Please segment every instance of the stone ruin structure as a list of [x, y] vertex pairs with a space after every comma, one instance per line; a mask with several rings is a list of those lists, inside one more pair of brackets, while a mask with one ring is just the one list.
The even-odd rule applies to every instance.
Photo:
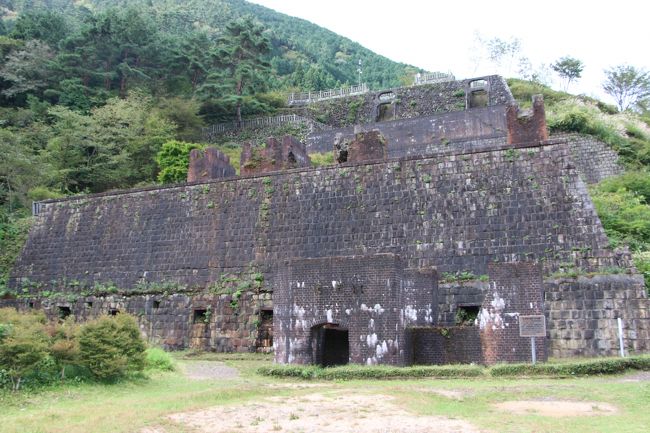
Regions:
[[[492, 76], [366, 94], [320, 103], [314, 110], [328, 115], [330, 128], [311, 132], [302, 143], [293, 138], [269, 139], [265, 148], [243, 145], [241, 176], [234, 176], [226, 158], [211, 150], [191, 156], [189, 184], [146, 188], [39, 202], [34, 225], [9, 281], [16, 294], [0, 302], [21, 309], [43, 309], [51, 318], [74, 314], [78, 320], [122, 312], [134, 313], [148, 339], [169, 349], [196, 348], [219, 351], [275, 351], [276, 362], [331, 365], [352, 363], [401, 365], [530, 360], [530, 339], [519, 337], [520, 316], [545, 315], [547, 336], [535, 338], [539, 358], [617, 354], [616, 318], [623, 318], [625, 351], [644, 352], [650, 347], [650, 311], [643, 281], [624, 251], [612, 251], [585, 185], [620, 171], [614, 152], [586, 137], [547, 135], [542, 98], [535, 98], [531, 113], [520, 113], [503, 78]], [[340, 164], [311, 169], [308, 153], [338, 151]], [[354, 114], [358, 127], [343, 124]]]

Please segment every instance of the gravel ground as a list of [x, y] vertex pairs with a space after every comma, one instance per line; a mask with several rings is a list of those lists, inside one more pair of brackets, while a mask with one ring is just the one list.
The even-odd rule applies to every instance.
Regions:
[[238, 371], [234, 368], [226, 366], [225, 363], [213, 361], [189, 361], [183, 364], [183, 369], [186, 376], [192, 379], [199, 380], [231, 379], [237, 378], [239, 375]]

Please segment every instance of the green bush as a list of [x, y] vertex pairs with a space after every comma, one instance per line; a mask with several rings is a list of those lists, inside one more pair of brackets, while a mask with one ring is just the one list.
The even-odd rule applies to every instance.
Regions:
[[374, 366], [352, 365], [324, 368], [317, 366], [304, 366], [288, 365], [286, 366], [273, 366], [260, 368], [257, 372], [263, 375], [278, 377], [290, 377], [311, 380], [340, 380], [375, 379], [422, 378], [426, 377], [437, 378], [476, 377], [483, 374], [483, 368], [475, 365], [424, 366], [399, 367], [387, 366]]
[[48, 341], [44, 326], [46, 317], [42, 314], [22, 314], [11, 308], [2, 308], [0, 312], [0, 325], [2, 334], [0, 338], [0, 370], [4, 370], [4, 375], [10, 379], [13, 391], [20, 389], [23, 378], [28, 375], [35, 373], [39, 364], [47, 359]]
[[203, 146], [194, 143], [190, 143], [174, 140], [164, 142], [161, 149], [156, 156], [156, 161], [160, 169], [157, 180], [161, 183], [169, 183], [182, 182], [186, 181], [189, 163], [189, 155], [191, 150], [196, 148], [199, 149]]
[[151, 370], [168, 371], [175, 371], [175, 365], [173, 360], [171, 356], [166, 352], [160, 348], [153, 347], [146, 350], [146, 368]]
[[489, 370], [490, 375], [495, 377], [510, 376], [544, 376], [565, 377], [594, 375], [615, 374], [624, 372], [630, 369], [647, 371], [650, 370], [650, 357], [646, 356], [640, 356], [638, 357], [597, 359], [576, 362], [556, 363], [542, 363], [534, 365], [530, 364], [501, 364], [491, 367]]
[[141, 372], [145, 366], [145, 354], [146, 346], [140, 334], [136, 321], [132, 316], [125, 314], [120, 314], [116, 316], [105, 316], [84, 325], [79, 334], [80, 363], [91, 372], [96, 379], [106, 381], [112, 381], [123, 378], [132, 373]]
[[610, 240], [615, 245], [622, 242], [629, 244], [633, 250], [646, 251], [650, 242], [650, 206], [642, 202], [640, 196], [624, 189], [613, 192], [603, 191], [600, 186], [592, 188], [591, 194], [597, 213]]
[[598, 184], [598, 191], [614, 193], [621, 190], [626, 190], [637, 194], [641, 201], [646, 204], [650, 204], [650, 172], [644, 171], [628, 171], [622, 175], [606, 179]]
[[334, 152], [327, 152], [323, 153], [313, 153], [309, 155], [311, 162], [312, 167], [320, 167], [325, 166], [332, 165], [336, 163], [334, 156]]

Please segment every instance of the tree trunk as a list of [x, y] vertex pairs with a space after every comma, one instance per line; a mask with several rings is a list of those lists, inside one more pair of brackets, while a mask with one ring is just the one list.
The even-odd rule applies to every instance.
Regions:
[[[241, 98], [239, 98], [238, 97], [236, 106], [237, 126], [241, 126], [242, 121], [241, 110]], [[243, 85], [243, 80], [239, 80], [237, 83], [236, 90], [236, 94], [241, 97], [242, 93]]]

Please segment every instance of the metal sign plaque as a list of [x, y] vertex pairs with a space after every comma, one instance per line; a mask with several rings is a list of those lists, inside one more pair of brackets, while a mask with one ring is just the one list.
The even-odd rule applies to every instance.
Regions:
[[546, 337], [546, 330], [545, 315], [529, 315], [527, 316], [519, 316], [519, 329], [520, 337]]

